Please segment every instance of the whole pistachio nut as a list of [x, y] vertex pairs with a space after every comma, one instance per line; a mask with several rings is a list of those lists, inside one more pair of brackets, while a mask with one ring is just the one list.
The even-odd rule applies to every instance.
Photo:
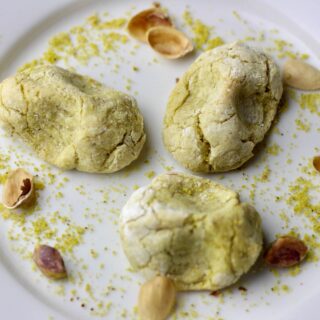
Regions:
[[172, 311], [174, 307], [176, 300], [176, 289], [174, 284], [172, 280], [166, 277], [162, 276], [158, 276], [146, 282], [146, 283], [141, 286], [139, 295], [138, 304], [138, 312], [141, 320], [164, 320], [168, 318]]
[[47, 277], [53, 279], [61, 279], [67, 277], [67, 273], [63, 259], [59, 251], [51, 246], [45, 245], [40, 245], [35, 248], [33, 255], [33, 259], [35, 263], [42, 273]]

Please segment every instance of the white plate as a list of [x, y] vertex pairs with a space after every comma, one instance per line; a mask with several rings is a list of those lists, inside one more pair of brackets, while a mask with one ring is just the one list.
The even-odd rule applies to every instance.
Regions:
[[[129, 272], [127, 261], [121, 250], [117, 228], [119, 210], [133, 190], [135, 184], [144, 185], [151, 181], [145, 175], [153, 169], [157, 174], [165, 171], [167, 166], [172, 166], [176, 170], [183, 170], [164, 149], [161, 140], [161, 125], [167, 98], [176, 80], [193, 60], [193, 56], [174, 62], [158, 58], [158, 63], [153, 62], [155, 55], [148, 47], [142, 45], [135, 55], [130, 55], [126, 50], [110, 55], [113, 61], [108, 65], [98, 59], [86, 66], [74, 65], [78, 71], [92, 76], [117, 89], [126, 90], [127, 78], [133, 79], [131, 92], [138, 91], [137, 98], [146, 122], [148, 143], [139, 160], [121, 173], [109, 175], [92, 175], [75, 172], [63, 173], [49, 165], [44, 168], [40, 167], [43, 163], [36, 158], [32, 152], [17, 140], [1, 131], [0, 155], [11, 154], [10, 167], [22, 166], [38, 174], [40, 180], [45, 181], [46, 187], [40, 194], [39, 203], [41, 210], [27, 217], [25, 228], [30, 230], [33, 221], [42, 216], [49, 220], [55, 210], [70, 218], [72, 225], [89, 226], [82, 243], [74, 249], [74, 254], [65, 254], [66, 264], [74, 278], [74, 282], [51, 283], [31, 267], [32, 263], [28, 256], [37, 240], [33, 235], [27, 236], [28, 241], [8, 239], [8, 232], [24, 235], [19, 226], [10, 219], [1, 219], [0, 232], [0, 291], [1, 319], [91, 319], [95, 317], [89, 309], [94, 307], [94, 312], [107, 310], [105, 317], [109, 319], [135, 319], [134, 307], [141, 278], [136, 274]], [[176, 319], [302, 319], [318, 319], [317, 301], [320, 297], [320, 288], [317, 283], [320, 272], [317, 263], [306, 263], [298, 276], [292, 277], [286, 272], [277, 277], [267, 270], [262, 270], [246, 277], [230, 291], [225, 292], [223, 301], [206, 293], [180, 294]], [[313, 1], [259, 1], [162, 0], [162, 4], [174, 15], [179, 26], [182, 22], [182, 14], [188, 3], [194, 16], [215, 27], [215, 32], [226, 41], [231, 41], [265, 32], [266, 40], [261, 42], [251, 42], [254, 46], [270, 47], [273, 38], [277, 38], [292, 42], [295, 49], [310, 55], [309, 61], [319, 66], [318, 55], [320, 46], [312, 37], [319, 28], [318, 15], [320, 4]], [[263, 226], [268, 240], [272, 239], [274, 234], [288, 231], [278, 214], [283, 210], [292, 217], [292, 209], [284, 201], [276, 202], [275, 195], [287, 195], [289, 185], [300, 175], [299, 164], [305, 165], [314, 154], [319, 141], [318, 118], [306, 111], [304, 116], [311, 125], [310, 133], [295, 130], [295, 119], [302, 116], [298, 106], [291, 101], [288, 110], [281, 117], [277, 126], [283, 135], [272, 132], [266, 144], [278, 143], [284, 150], [277, 156], [269, 156], [264, 160], [267, 154], [265, 148], [244, 169], [223, 175], [211, 175], [211, 179], [221, 179], [221, 183], [239, 190], [244, 201], [251, 201], [249, 195], [253, 176], [261, 174], [267, 164], [271, 168], [270, 182], [258, 184], [254, 204], [263, 217]], [[111, 17], [120, 17], [132, 7], [132, 0], [105, 1], [63, 0], [50, 1], [34, 0], [30, 1], [12, 0], [1, 6], [0, 31], [0, 73], [1, 79], [15, 72], [18, 67], [31, 59], [39, 57], [51, 36], [83, 22], [86, 17], [96, 12], [109, 12]], [[296, 226], [303, 232], [303, 219], [293, 217], [288, 227]], [[152, 1], [141, 0], [134, 11], [148, 7]], [[247, 22], [242, 22], [231, 13], [235, 9]], [[48, 173], [56, 174], [57, 181], [50, 184]], [[56, 189], [65, 176], [70, 180], [60, 189]], [[94, 300], [85, 288], [86, 283], [92, 286]], [[249, 291], [243, 296], [237, 288], [242, 285]], [[288, 285], [291, 291], [287, 294], [281, 289], [281, 285]], [[117, 62], [121, 66], [118, 73], [111, 72]], [[65, 230], [67, 224], [59, 223], [58, 232]], [[70, 302], [72, 289], [76, 289], [75, 300]], [[95, 259], [90, 252], [93, 247], [99, 254]], [[279, 287], [281, 292], [276, 294], [270, 289], [275, 286]], [[140, 68], [139, 72], [132, 72], [133, 64]], [[107, 190], [109, 195], [108, 203], [104, 202]], [[104, 305], [100, 311], [98, 304], [100, 300]], [[56, 193], [60, 191], [64, 194], [62, 199]], [[297, 131], [297, 139], [291, 136]], [[55, 243], [53, 237], [47, 243]], [[287, 163], [288, 158], [293, 159], [292, 163]], [[61, 286], [66, 291], [63, 296]], [[320, 182], [318, 175], [314, 180]]]

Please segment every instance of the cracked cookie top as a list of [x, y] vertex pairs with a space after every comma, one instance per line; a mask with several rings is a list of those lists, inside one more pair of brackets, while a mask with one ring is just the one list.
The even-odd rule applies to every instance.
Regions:
[[0, 85], [0, 120], [4, 125], [30, 145], [41, 158], [63, 169], [76, 169], [80, 171], [106, 173], [118, 171], [129, 164], [138, 157], [145, 141], [144, 125], [142, 116], [133, 97], [107, 87], [91, 78], [73, 73], [55, 66], [44, 65], [31, 68], [5, 80]]
[[238, 43], [231, 43], [204, 53], [195, 61], [180, 79], [170, 96], [164, 121], [163, 134], [164, 143], [175, 159], [188, 169], [205, 172], [217, 172], [228, 171], [239, 167], [253, 156], [253, 150], [256, 144], [262, 141], [269, 128], [275, 116], [282, 93], [282, 83], [279, 69], [272, 59], [263, 53]]
[[156, 177], [151, 184], [134, 192], [122, 210], [120, 222], [120, 232], [123, 248], [130, 263], [137, 270], [141, 271], [148, 278], [158, 275], [165, 275], [174, 280], [178, 290], [217, 290], [232, 284], [253, 265], [259, 255], [262, 248], [262, 234], [259, 215], [251, 205], [241, 202], [237, 193], [207, 179], [179, 173], [168, 173]]

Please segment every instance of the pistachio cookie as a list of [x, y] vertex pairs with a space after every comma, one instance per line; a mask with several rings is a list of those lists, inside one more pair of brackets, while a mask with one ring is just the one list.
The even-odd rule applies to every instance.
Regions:
[[86, 172], [109, 173], [117, 171], [128, 165], [137, 158], [145, 142], [143, 118], [137, 106], [136, 100], [132, 97], [123, 93], [107, 87], [91, 78], [73, 73], [55, 66], [44, 65], [27, 69], [3, 81], [0, 85], [0, 121], [15, 134], [21, 137], [25, 143], [31, 146], [39, 157], [63, 169], [75, 169]]
[[171, 278], [175, 283], [178, 290], [217, 290], [233, 284], [254, 264], [262, 249], [262, 234], [260, 216], [252, 206], [246, 203], [241, 203], [237, 193], [207, 179], [179, 173], [166, 173], [155, 178], [148, 186], [141, 188], [134, 192], [122, 211], [120, 221], [120, 233], [124, 251], [133, 268], [142, 272], [148, 279], [156, 275], [161, 275]]
[[165, 146], [175, 159], [188, 169], [204, 172], [218, 172], [227, 171], [238, 168], [253, 156], [253, 150], [257, 143], [261, 142], [269, 129], [276, 114], [278, 105], [282, 94], [282, 82], [279, 69], [272, 59], [265, 54], [238, 43], [232, 43], [214, 49], [204, 53], [193, 63], [174, 88], [169, 99], [164, 121], [163, 136]]

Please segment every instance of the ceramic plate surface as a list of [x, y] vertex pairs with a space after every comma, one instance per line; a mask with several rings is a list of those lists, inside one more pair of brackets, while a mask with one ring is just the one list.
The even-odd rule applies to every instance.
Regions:
[[[76, 172], [63, 172], [38, 159], [33, 152], [16, 138], [0, 130], [0, 174], [4, 175], [8, 168], [23, 167], [32, 172], [45, 187], [39, 191], [38, 207], [23, 219], [19, 215], [11, 216], [3, 212], [0, 221], [0, 291], [1, 319], [94, 319], [98, 316], [109, 319], [136, 319], [135, 307], [139, 285], [143, 280], [138, 274], [131, 272], [127, 261], [121, 249], [118, 230], [119, 215], [121, 208], [135, 188], [149, 183], [152, 176], [169, 170], [186, 171], [175, 162], [164, 148], [161, 137], [162, 122], [168, 97], [176, 82], [200, 52], [177, 61], [168, 61], [156, 55], [150, 48], [131, 39], [125, 43], [117, 42], [116, 48], [103, 51], [103, 34], [118, 33], [126, 35], [124, 30], [89, 31], [91, 41], [101, 46], [101, 56], [88, 59], [60, 59], [57, 64], [94, 77], [107, 85], [134, 95], [144, 116], [147, 134], [147, 143], [139, 159], [126, 169], [114, 174], [99, 175]], [[208, 177], [240, 192], [242, 200], [253, 203], [262, 216], [266, 240], [271, 241], [276, 234], [286, 233], [295, 227], [302, 234], [312, 235], [312, 224], [305, 216], [294, 214], [294, 200], [290, 199], [292, 187], [299, 186], [299, 176], [319, 186], [320, 175], [313, 175], [310, 159], [320, 150], [319, 114], [303, 108], [299, 104], [300, 92], [286, 92], [288, 107], [279, 117], [271, 132], [253, 160], [239, 170], [224, 174], [213, 174]], [[308, 61], [319, 67], [320, 46], [316, 39], [319, 28], [318, 14], [320, 7], [315, 1], [254, 1], [164, 0], [160, 3], [168, 9], [176, 24], [192, 38], [194, 32], [184, 23], [183, 14], [188, 9], [193, 17], [212, 27], [211, 38], [220, 37], [226, 42], [241, 40], [252, 46], [263, 48], [282, 65], [286, 57], [292, 53], [308, 57]], [[260, 268], [246, 276], [239, 283], [216, 298], [207, 292], [185, 293], [180, 295], [175, 319], [274, 320], [287, 319], [318, 319], [319, 284], [320, 269], [317, 262], [307, 262], [298, 270], [275, 273]], [[73, 27], [83, 25], [88, 17], [97, 14], [105, 21], [128, 16], [150, 6], [152, 1], [107, 0], [75, 1], [12, 0], [7, 2], [2, 1], [0, 19], [0, 79], [13, 74], [20, 66], [41, 56], [46, 50], [50, 39], [61, 32], [74, 30], [73, 41], [77, 41], [77, 33]], [[58, 242], [66, 248], [64, 256], [71, 278], [68, 282], [50, 282], [35, 269], [29, 255], [38, 240], [54, 245]], [[239, 290], [239, 286], [245, 287], [248, 291]]]

